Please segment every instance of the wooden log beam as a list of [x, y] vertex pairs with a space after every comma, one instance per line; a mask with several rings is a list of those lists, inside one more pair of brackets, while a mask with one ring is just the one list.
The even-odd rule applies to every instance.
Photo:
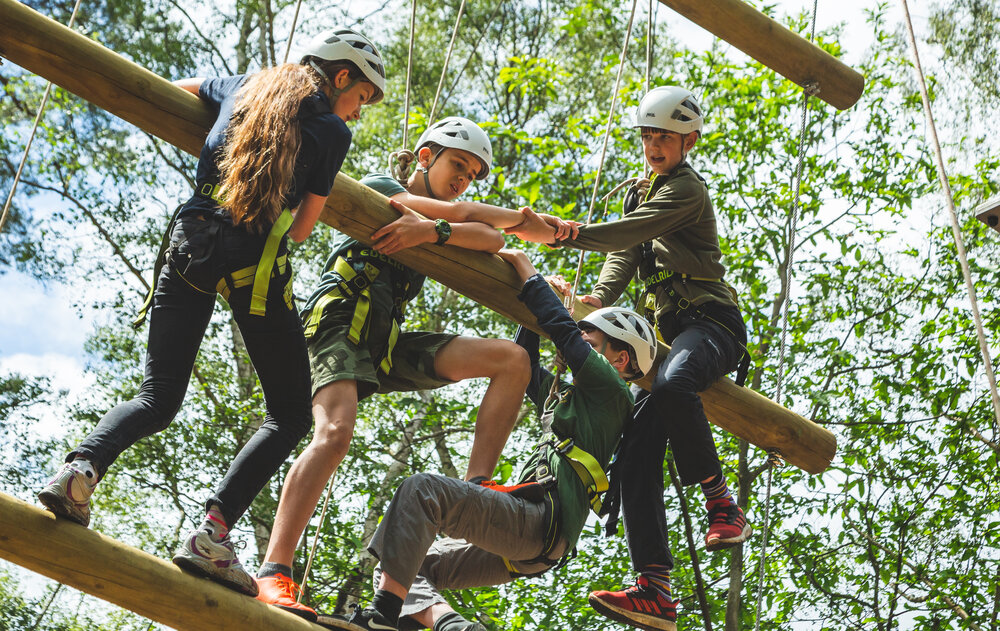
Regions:
[[857, 102], [863, 91], [865, 79], [862, 75], [820, 48], [754, 8], [742, 0], [661, 0], [659, 1], [803, 88], [815, 83], [820, 91], [814, 96], [842, 110], [849, 108]]
[[[84, 37], [13, 0], [0, 0], [0, 23], [7, 25], [0, 32], [0, 55], [98, 105], [170, 143], [197, 156], [212, 119], [205, 105], [196, 97]], [[832, 433], [760, 395], [724, 379], [703, 395], [710, 421], [764, 449], [778, 449], [787, 461], [812, 474], [827, 469], [836, 451], [836, 441]], [[540, 332], [533, 316], [516, 297], [522, 285], [512, 268], [495, 256], [454, 247], [422, 246], [401, 251], [394, 258], [513, 320]], [[320, 220], [365, 243], [371, 243], [370, 234], [398, 216], [385, 197], [340, 173]], [[577, 302], [577, 315], [581, 318], [585, 308]]]
[[[295, 615], [270, 606], [205, 579], [186, 574], [170, 563], [67, 520], [58, 519], [51, 513], [0, 492], [0, 558], [107, 601], [167, 626], [185, 631], [245, 631], [249, 629], [266, 629], [276, 631], [317, 631], [322, 628]], [[344, 624], [344, 628], [360, 631], [358, 627]]]

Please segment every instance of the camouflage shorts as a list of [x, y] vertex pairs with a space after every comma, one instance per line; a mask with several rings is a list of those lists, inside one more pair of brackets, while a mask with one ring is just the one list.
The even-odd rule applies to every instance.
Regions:
[[371, 314], [368, 329], [360, 344], [353, 343], [348, 337], [356, 303], [352, 301], [338, 301], [325, 306], [321, 322], [308, 341], [313, 397], [320, 388], [334, 382], [349, 379], [357, 382], [359, 400], [378, 392], [417, 391], [437, 388], [454, 382], [438, 376], [434, 369], [434, 359], [438, 351], [458, 335], [423, 332], [400, 332], [391, 354], [392, 367], [387, 374], [379, 367], [386, 353], [392, 324], [391, 318], [377, 310]]

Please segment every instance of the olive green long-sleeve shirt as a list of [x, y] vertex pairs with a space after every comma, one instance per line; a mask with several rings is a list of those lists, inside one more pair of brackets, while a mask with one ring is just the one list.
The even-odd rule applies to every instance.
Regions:
[[[705, 183], [691, 166], [683, 162], [668, 175], [654, 175], [646, 199], [631, 213], [617, 221], [582, 226], [576, 239], [561, 241], [562, 245], [590, 251], [610, 252], [603, 266], [597, 283], [592, 292], [606, 307], [616, 302], [639, 270], [643, 242], [651, 241], [656, 271], [666, 270], [690, 276], [685, 282], [678, 277], [669, 282], [678, 295], [697, 305], [712, 301], [736, 307], [735, 292], [722, 280], [725, 273], [713, 206]], [[666, 292], [667, 282], [655, 287], [655, 310], [657, 318], [677, 308]]]

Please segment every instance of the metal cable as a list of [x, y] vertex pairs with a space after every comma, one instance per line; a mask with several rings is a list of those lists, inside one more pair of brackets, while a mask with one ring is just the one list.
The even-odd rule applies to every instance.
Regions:
[[308, 578], [313, 562], [317, 548], [320, 535], [324, 525], [330, 499], [336, 476], [336, 471], [333, 472], [328, 483], [324, 500], [319, 519], [319, 523], [314, 534], [312, 545], [308, 557], [296, 602], [300, 602], [305, 591]]
[[295, 11], [293, 18], [293, 22], [290, 31], [283, 60], [283, 63], [287, 63], [296, 29], [300, 10], [302, 4], [302, 0], [297, 0]]
[[406, 83], [404, 101], [404, 112], [402, 142], [402, 149], [408, 149], [408, 132], [412, 67], [414, 43], [417, 0], [413, 0], [411, 5], [410, 28], [407, 63]]
[[[793, 262], [799, 210], [805, 150], [805, 139], [808, 120], [809, 98], [819, 92], [819, 83], [813, 82], [803, 86], [800, 130], [798, 146], [798, 161], [796, 170], [793, 206], [787, 232], [787, 248], [785, 264], [784, 293], [781, 303], [782, 323], [779, 351], [779, 363], [777, 369], [775, 402], [781, 403], [784, 376], [788, 328], [788, 316], [793, 276]], [[764, 507], [764, 514], [755, 615], [755, 631], [759, 631], [761, 619], [761, 607], [766, 566], [767, 545], [769, 534], [769, 516], [773, 471], [776, 461], [776, 450], [768, 450], [768, 479]], [[813, 41], [815, 37], [818, 7], [818, 0], [814, 0], [809, 41]]]

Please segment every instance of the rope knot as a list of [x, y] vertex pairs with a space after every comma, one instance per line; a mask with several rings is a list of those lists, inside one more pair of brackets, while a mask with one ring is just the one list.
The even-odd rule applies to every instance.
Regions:
[[411, 151], [407, 149], [401, 149], [390, 154], [389, 159], [389, 168], [391, 173], [396, 180], [405, 185], [412, 171], [412, 167], [416, 162], [416, 155]]

